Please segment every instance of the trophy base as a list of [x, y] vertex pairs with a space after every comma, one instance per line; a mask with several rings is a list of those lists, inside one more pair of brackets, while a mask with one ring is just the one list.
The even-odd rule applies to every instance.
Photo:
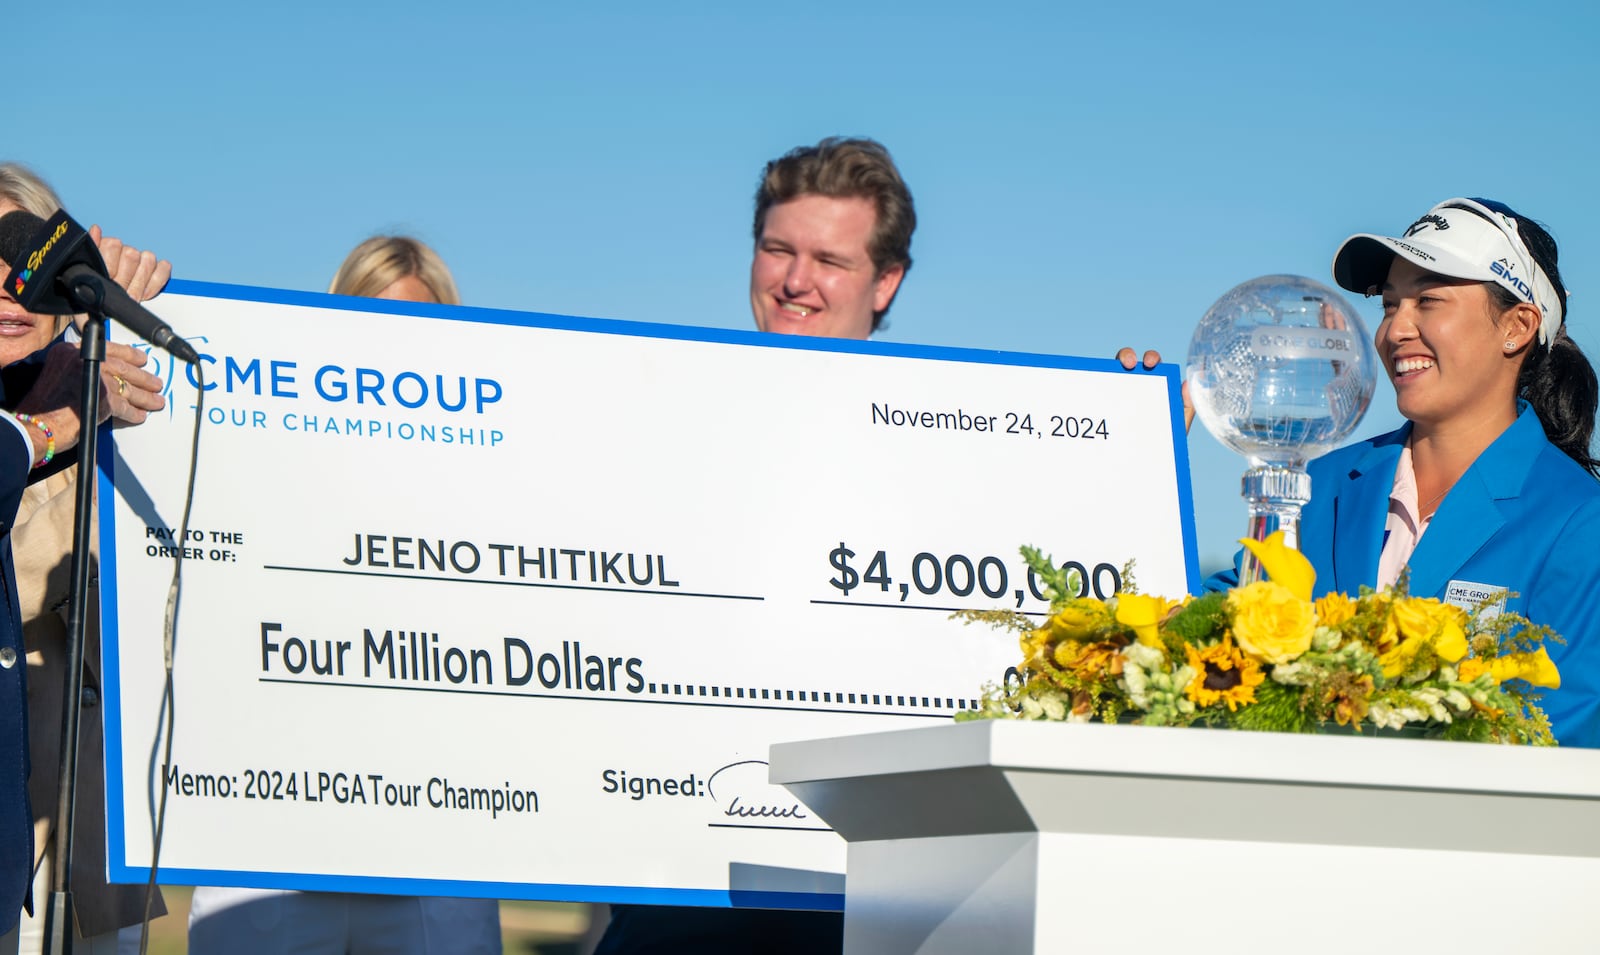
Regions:
[[[1309, 474], [1300, 467], [1269, 466], [1252, 467], [1244, 474], [1241, 484], [1241, 494], [1248, 503], [1249, 516], [1248, 539], [1261, 541], [1278, 531], [1283, 531], [1285, 544], [1298, 549], [1298, 526], [1302, 506], [1310, 501], [1311, 481]], [[1247, 550], [1240, 572], [1240, 586], [1264, 579], [1265, 574], [1258, 560]]]

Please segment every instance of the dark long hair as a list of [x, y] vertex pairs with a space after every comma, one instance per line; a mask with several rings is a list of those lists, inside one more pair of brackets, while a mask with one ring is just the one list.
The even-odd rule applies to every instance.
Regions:
[[[1548, 343], [1535, 340], [1522, 364], [1517, 384], [1518, 394], [1534, 408], [1548, 439], [1581, 466], [1600, 477], [1600, 462], [1593, 454], [1592, 441], [1597, 409], [1600, 405], [1600, 383], [1587, 357], [1567, 333], [1565, 320]], [[1544, 227], [1499, 202], [1485, 199], [1473, 200], [1516, 220], [1520, 237], [1556, 291], [1565, 318], [1568, 296], [1559, 273], [1557, 244]], [[1485, 283], [1494, 302], [1504, 311], [1520, 301], [1508, 290], [1495, 283]]]

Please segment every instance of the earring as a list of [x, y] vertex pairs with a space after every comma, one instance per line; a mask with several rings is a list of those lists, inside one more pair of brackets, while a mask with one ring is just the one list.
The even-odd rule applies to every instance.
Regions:
[[1504, 341], [1504, 348], [1506, 351], [1510, 351], [1514, 350], [1516, 346], [1515, 342], [1511, 340]]

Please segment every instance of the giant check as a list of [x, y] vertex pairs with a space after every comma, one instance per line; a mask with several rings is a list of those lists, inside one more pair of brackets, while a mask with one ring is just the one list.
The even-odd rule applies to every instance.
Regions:
[[[1145, 592], [1179, 594], [1197, 585], [1188, 476], [1174, 368], [1127, 374], [1109, 361], [794, 338], [173, 282], [157, 309], [202, 352], [204, 412], [192, 528], [178, 540], [187, 451], [201, 378], [163, 361], [172, 411], [109, 439], [101, 489], [111, 863], [114, 878], [143, 881], [149, 868], [151, 795], [164, 789], [169, 801], [160, 876], [168, 882], [478, 896], [840, 909], [845, 843], [782, 789], [766, 782], [771, 743], [929, 724], [965, 710], [1018, 658], [1015, 640], [949, 619], [960, 608], [1046, 609], [1017, 547], [1030, 542], [1079, 569], [1085, 591], [1109, 597], [1130, 560]], [[174, 548], [187, 554], [175, 669], [177, 723], [171, 763], [150, 757], [163, 680], [160, 626]]]

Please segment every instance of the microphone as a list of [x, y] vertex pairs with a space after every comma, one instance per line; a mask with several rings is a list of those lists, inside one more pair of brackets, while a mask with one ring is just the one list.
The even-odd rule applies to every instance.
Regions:
[[110, 279], [104, 260], [84, 229], [62, 210], [46, 221], [25, 211], [13, 211], [0, 218], [0, 258], [13, 266], [3, 286], [22, 307], [33, 313], [52, 314], [91, 312], [109, 317], [181, 360], [194, 364], [199, 356], [188, 342], [175, 334], [171, 327], [131, 298], [123, 288]]

